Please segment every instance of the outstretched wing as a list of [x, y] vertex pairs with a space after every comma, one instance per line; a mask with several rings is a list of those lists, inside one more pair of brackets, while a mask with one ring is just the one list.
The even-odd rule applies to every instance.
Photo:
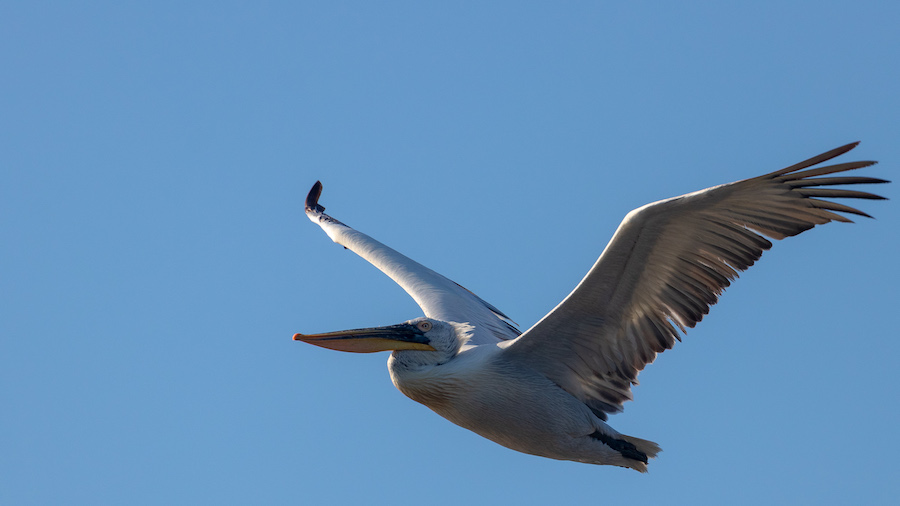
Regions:
[[317, 181], [308, 194], [305, 205], [307, 216], [322, 228], [332, 240], [359, 255], [391, 278], [405, 290], [421, 308], [427, 317], [445, 321], [471, 324], [474, 328], [469, 343], [482, 344], [515, 338], [520, 334], [505, 314], [470, 291], [458, 284], [324, 213], [325, 208], [317, 203], [323, 189], [322, 184]]
[[871, 161], [846, 163], [816, 168], [808, 168], [847, 152], [859, 144], [855, 142], [769, 174], [653, 203], [628, 213], [608, 245], [584, 279], [554, 310], [514, 341], [509, 342], [503, 356], [508, 360], [525, 362], [589, 405], [599, 416], [620, 411], [624, 402], [631, 399], [631, 385], [636, 383], [637, 374], [660, 353], [672, 347], [686, 329], [699, 322], [738, 273], [748, 268], [773, 244], [763, 236], [778, 239], [792, 236], [830, 221], [851, 221], [837, 212], [868, 216], [860, 210], [821, 198], [850, 198], [879, 199], [883, 197], [855, 190], [835, 189], [830, 186], [888, 182], [879, 178], [842, 176], [820, 177], [874, 165]]

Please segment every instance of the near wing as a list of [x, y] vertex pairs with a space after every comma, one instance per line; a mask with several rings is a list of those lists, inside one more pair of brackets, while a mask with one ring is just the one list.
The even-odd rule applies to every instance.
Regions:
[[852, 143], [772, 173], [646, 205], [628, 214], [591, 270], [573, 291], [536, 325], [506, 346], [505, 359], [525, 362], [586, 403], [599, 415], [621, 411], [623, 402], [631, 399], [631, 387], [640, 371], [661, 352], [672, 347], [683, 331], [699, 322], [738, 273], [750, 267], [773, 244], [763, 236], [780, 240], [829, 221], [851, 221], [833, 211], [869, 216], [857, 209], [820, 198], [852, 198], [879, 199], [883, 197], [859, 191], [829, 188], [833, 186], [888, 182], [882, 179], [846, 176], [816, 177], [874, 165], [870, 160], [807, 169], [849, 151], [859, 143]]
[[490, 304], [460, 285], [324, 213], [324, 207], [318, 204], [323, 185], [317, 181], [308, 194], [305, 205], [307, 216], [322, 228], [332, 240], [357, 254], [386, 274], [404, 289], [422, 309], [427, 317], [449, 322], [468, 323], [475, 327], [469, 343], [482, 344], [515, 338], [520, 334], [517, 328], [510, 324], [507, 316]]

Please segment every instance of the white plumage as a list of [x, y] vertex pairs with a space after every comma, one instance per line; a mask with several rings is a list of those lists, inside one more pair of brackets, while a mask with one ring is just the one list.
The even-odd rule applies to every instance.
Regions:
[[387, 327], [293, 336], [298, 340], [341, 351], [368, 352], [394, 350], [387, 364], [396, 388], [453, 422], [509, 448], [534, 455], [597, 464], [613, 464], [646, 472], [646, 462], [660, 451], [656, 443], [620, 434], [605, 423], [608, 414], [621, 411], [639, 372], [661, 352], [672, 347], [686, 329], [698, 323], [738, 273], [750, 267], [772, 244], [767, 238], [782, 239], [831, 221], [851, 221], [838, 212], [869, 216], [860, 210], [822, 198], [883, 199], [874, 194], [832, 186], [883, 183], [882, 179], [857, 176], [827, 176], [874, 165], [865, 161], [810, 168], [855, 148], [855, 142], [772, 173], [649, 204], [628, 213], [600, 257], [582, 281], [555, 309], [522, 335], [502, 312], [456, 283], [325, 214], [318, 202], [322, 187], [317, 181], [306, 200], [306, 214], [336, 242], [358, 254], [396, 281], [422, 309], [426, 317]]

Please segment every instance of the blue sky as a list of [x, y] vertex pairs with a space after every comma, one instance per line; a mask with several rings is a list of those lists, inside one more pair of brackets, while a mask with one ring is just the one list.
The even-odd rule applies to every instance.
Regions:
[[704, 321], [641, 375], [634, 402], [610, 421], [620, 432], [657, 441], [665, 450], [644, 476], [630, 470], [547, 460], [507, 450], [449, 423], [393, 389], [385, 367], [386, 354], [346, 355], [291, 341], [292, 334], [398, 323], [421, 314], [410, 298], [381, 273], [333, 243], [302, 214], [302, 200], [318, 178], [329, 213], [472, 289], [527, 328], [559, 302], [587, 271], [626, 212], [645, 203], [775, 170], [847, 142], [863, 143], [840, 160], [879, 159], [865, 174], [895, 180], [900, 162], [900, 7], [890, 2], [618, 3], [582, 2], [333, 2], [4, 2], [0, 8], [0, 287], [0, 502], [7, 504], [272, 504], [373, 502], [452, 504], [500, 503], [887, 504], [898, 500], [899, 348], [896, 324], [900, 247], [896, 184], [875, 189], [892, 200], [859, 204], [878, 219], [828, 225], [779, 243], [732, 287]]

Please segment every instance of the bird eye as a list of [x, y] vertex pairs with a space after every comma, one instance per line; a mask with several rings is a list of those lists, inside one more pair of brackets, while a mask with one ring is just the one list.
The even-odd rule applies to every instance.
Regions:
[[432, 325], [430, 322], [426, 321], [422, 321], [417, 324], [417, 328], [421, 331], [423, 332], [427, 332], [432, 329]]

